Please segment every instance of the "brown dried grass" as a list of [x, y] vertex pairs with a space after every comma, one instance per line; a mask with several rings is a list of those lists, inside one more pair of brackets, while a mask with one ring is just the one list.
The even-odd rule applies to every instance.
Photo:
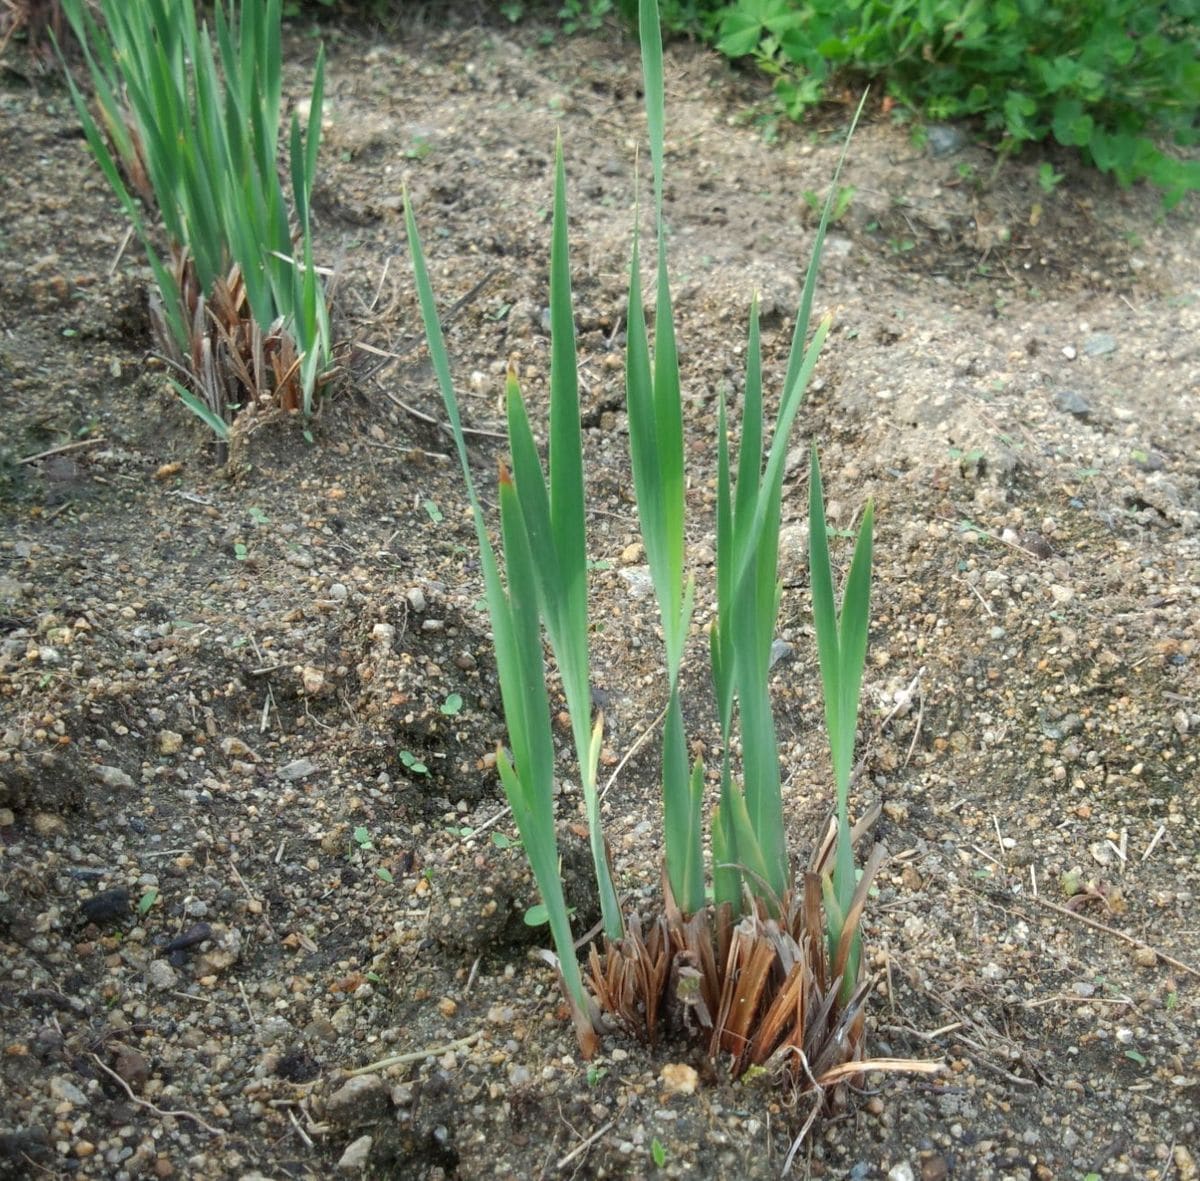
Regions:
[[[859, 928], [871, 885], [887, 854], [876, 844], [864, 868], [838, 945], [828, 946], [821, 881], [833, 859], [836, 825], [830, 827], [798, 889], [769, 908], [762, 899], [747, 899], [745, 913], [736, 920], [727, 905], [685, 917], [676, 905], [664, 876], [665, 912], [644, 923], [638, 915], [628, 917], [626, 938], [590, 948], [589, 982], [602, 1010], [632, 1035], [654, 1044], [665, 1034], [690, 1036], [700, 1042], [709, 1061], [735, 1079], [758, 1067], [795, 1094], [816, 1090], [822, 1099], [834, 1099], [846, 1087], [860, 1086], [867, 1069], [932, 1071], [937, 1065], [901, 1060], [871, 1060], [866, 1057], [866, 1001], [872, 985], [863, 972], [853, 982], [843, 979], [852, 941]], [[857, 842], [878, 816], [878, 808], [855, 826], [851, 839]]]

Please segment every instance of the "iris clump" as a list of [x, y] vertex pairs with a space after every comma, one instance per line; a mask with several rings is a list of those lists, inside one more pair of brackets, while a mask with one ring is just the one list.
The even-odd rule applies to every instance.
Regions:
[[[332, 340], [326, 291], [313, 258], [311, 208], [322, 113], [324, 58], [322, 49], [315, 66], [306, 133], [293, 112], [289, 138], [289, 185], [280, 180], [278, 153], [281, 101], [280, 0], [217, 1], [213, 27], [198, 23], [193, 0], [100, 0], [100, 4], [63, 0], [63, 9], [84, 54], [94, 91], [94, 111], [68, 73], [69, 86], [90, 148], [145, 249], [155, 280], [151, 316], [159, 349], [169, 365], [177, 394], [225, 444], [236, 413], [245, 406], [269, 404], [310, 415], [317, 392], [332, 372]], [[160, 218], [168, 246], [161, 251], [153, 216]]]
[[[583, 1055], [590, 1057], [613, 1022], [653, 1041], [663, 1026], [689, 1029], [734, 1076], [772, 1063], [799, 1089], [815, 1087], [820, 1094], [865, 1070], [863, 1005], [870, 988], [864, 979], [860, 918], [884, 850], [878, 846], [860, 870], [852, 849], [868, 824], [850, 821], [851, 770], [868, 636], [874, 514], [868, 503], [859, 522], [843, 594], [838, 601], [816, 448], [810, 462], [810, 570], [814, 620], [835, 789], [832, 822], [799, 879], [789, 852], [770, 690], [771, 651], [780, 600], [778, 565], [782, 486], [791, 433], [831, 321], [809, 328], [820, 257], [831, 211], [827, 201], [816, 235], [774, 427], [766, 423], [757, 307], [752, 308], [739, 438], [732, 444], [724, 400], [717, 415], [716, 620], [710, 631], [710, 665], [722, 741], [718, 800], [709, 817], [708, 875], [704, 844], [706, 767], [690, 762], [681, 699], [681, 676], [696, 590], [686, 568], [686, 481], [683, 410], [663, 219], [664, 94], [662, 49], [656, 0], [640, 0], [640, 30], [653, 184], [655, 304], [653, 339], [643, 311], [640, 230], [635, 226], [629, 284], [626, 385], [631, 461], [642, 538], [660, 614], [666, 691], [661, 769], [664, 898], [659, 913], [649, 916], [622, 910], [599, 812], [595, 780], [604, 726], [589, 697], [585, 481], [568, 257], [565, 175], [561, 145], [556, 153], [550, 284], [551, 371], [547, 469], [543, 470], [521, 390], [510, 369], [506, 395], [510, 464], [499, 464], [499, 553], [473, 480], [448, 358], [411, 202], [406, 200], [406, 223], [424, 327], [470, 501], [486, 587], [509, 744], [498, 757], [501, 778], [549, 918], [557, 965]], [[559, 874], [555, 808], [555, 764], [543, 639], [548, 640], [567, 701], [592, 850], [602, 922], [582, 973]], [[627, 867], [642, 881], [656, 866]]]

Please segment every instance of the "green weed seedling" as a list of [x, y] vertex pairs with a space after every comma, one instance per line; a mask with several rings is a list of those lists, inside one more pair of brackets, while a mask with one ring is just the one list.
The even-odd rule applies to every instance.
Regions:
[[1038, 183], [1043, 193], [1048, 195], [1054, 193], [1064, 178], [1064, 173], [1057, 172], [1049, 162], [1044, 162], [1039, 165], [1038, 174]]
[[[831, 223], [836, 223], [842, 219], [851, 207], [856, 191], [856, 187], [851, 185], [840, 185], [837, 190], [832, 207], [830, 218]], [[825, 203], [815, 190], [807, 189], [802, 192], [803, 199], [814, 215], [820, 216]]]

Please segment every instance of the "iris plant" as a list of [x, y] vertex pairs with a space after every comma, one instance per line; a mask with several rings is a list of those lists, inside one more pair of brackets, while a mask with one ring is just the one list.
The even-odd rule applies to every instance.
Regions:
[[[661, 617], [668, 680], [661, 770], [668, 913], [645, 928], [639, 915], [622, 915], [600, 822], [595, 781], [604, 719], [592, 716], [588, 673], [584, 479], [562, 152], [556, 151], [550, 286], [551, 357], [548, 468], [544, 473], [521, 392], [510, 370], [506, 399], [511, 470], [501, 461], [499, 487], [501, 555], [498, 559], [472, 477], [448, 360], [411, 204], [406, 199], [406, 222], [424, 325], [470, 501], [482, 562], [511, 754], [500, 751], [500, 775], [549, 917], [561, 976], [584, 1054], [596, 1049], [598, 1011], [582, 980], [559, 873], [554, 807], [554, 755], [541, 635], [548, 637], [568, 703], [597, 880], [606, 952], [591, 954], [591, 982], [603, 1007], [652, 1031], [662, 1003], [688, 1009], [717, 1050], [731, 1050], [738, 1070], [784, 1050], [803, 1056], [817, 1082], [846, 1076], [846, 1059], [861, 1055], [858, 921], [878, 852], [861, 880], [854, 869], [849, 811], [851, 767], [868, 630], [873, 510], [864, 511], [840, 609], [836, 605], [819, 466], [814, 448], [810, 473], [810, 566], [815, 626], [836, 790], [836, 838], [832, 874], [810, 873], [797, 891], [787, 849], [778, 750], [769, 694], [771, 654], [780, 601], [778, 554], [783, 478], [790, 434], [830, 324], [828, 316], [809, 334], [820, 255], [831, 212], [826, 202], [799, 307], [775, 425], [767, 430], [757, 306], [751, 312], [740, 436], [732, 449], [724, 397], [717, 413], [716, 618], [710, 634], [710, 660], [721, 734], [720, 797], [711, 817], [712, 900], [708, 907], [703, 850], [704, 766], [689, 765], [679, 687], [695, 592], [686, 568], [684, 416], [667, 265], [663, 207], [663, 59], [656, 0], [640, 0], [640, 29], [653, 183], [655, 302], [653, 343], [643, 310], [640, 234], [635, 227], [629, 286], [626, 381], [631, 460], [642, 536]], [[731, 755], [740, 737], [740, 768]]]
[[[331, 334], [326, 296], [313, 258], [310, 198], [315, 174], [323, 100], [323, 49], [317, 58], [306, 134], [293, 113], [290, 128], [290, 207], [278, 172], [277, 151], [281, 102], [280, 0], [217, 1], [213, 32], [198, 24], [193, 0], [102, 0], [95, 6], [82, 0], [63, 0], [63, 8], [84, 53], [94, 87], [98, 121], [69, 74], [68, 81], [89, 145], [146, 250], [158, 290], [151, 307], [165, 353], [184, 380], [174, 382], [181, 399], [222, 439], [228, 438], [232, 410], [247, 399], [272, 392], [286, 408], [311, 412], [315, 391], [331, 365]], [[152, 209], [162, 218], [171, 257], [160, 254], [149, 219]]]

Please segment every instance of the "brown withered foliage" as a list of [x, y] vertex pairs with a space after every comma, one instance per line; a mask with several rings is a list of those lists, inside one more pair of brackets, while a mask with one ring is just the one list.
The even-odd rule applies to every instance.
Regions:
[[157, 290], [150, 292], [150, 314], [158, 350], [182, 381], [220, 417], [227, 418], [230, 407], [294, 411], [302, 405], [299, 356], [293, 339], [278, 323], [264, 328], [251, 313], [239, 268], [235, 264], [207, 295], [202, 291], [187, 251], [172, 247], [173, 270], [189, 328], [189, 353], [184, 356], [171, 333]]
[[53, 33], [55, 39], [62, 45], [65, 26], [62, 11], [58, 0], [0, 0], [0, 55], [5, 52], [14, 38], [23, 38], [30, 53], [46, 63], [50, 60], [49, 34]]
[[[833, 1100], [845, 1086], [858, 1085], [867, 1069], [932, 1071], [932, 1064], [865, 1057], [865, 1003], [873, 984], [862, 970], [857, 980], [844, 979], [849, 954], [873, 880], [886, 856], [883, 846], [876, 844], [863, 870], [837, 947], [831, 949], [827, 940], [821, 882], [837, 842], [831, 828], [796, 891], [770, 907], [762, 899], [747, 899], [745, 914], [736, 920], [727, 905], [686, 917], [678, 910], [664, 876], [665, 912], [646, 923], [636, 915], [629, 917], [625, 939], [590, 949], [590, 983], [601, 1008], [630, 1034], [654, 1043], [664, 1032], [697, 1038], [712, 1063], [737, 1079], [754, 1067], [763, 1068], [797, 1095], [810, 1090]], [[855, 841], [872, 825], [878, 810], [854, 827]]]

